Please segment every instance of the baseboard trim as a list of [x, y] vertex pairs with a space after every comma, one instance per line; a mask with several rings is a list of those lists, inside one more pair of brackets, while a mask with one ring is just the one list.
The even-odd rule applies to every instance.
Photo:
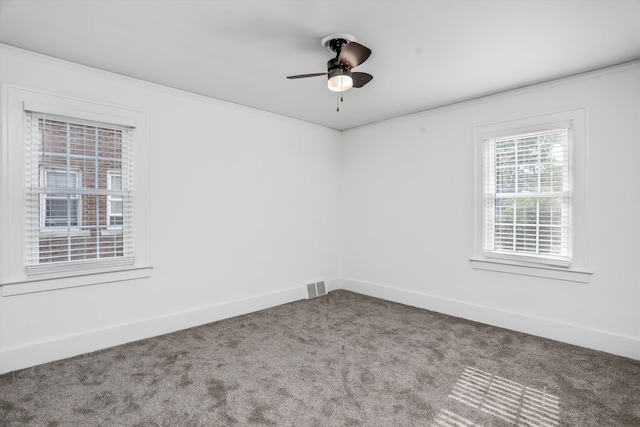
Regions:
[[339, 288], [350, 291], [407, 305], [425, 309], [474, 321], [530, 334], [633, 359], [640, 360], [640, 339], [604, 331], [527, 315], [469, 303], [384, 285], [344, 278], [340, 279]]
[[[29, 344], [0, 351], [0, 374], [30, 367], [103, 349], [173, 332], [277, 306], [306, 298], [303, 285], [273, 292], [148, 319], [140, 321]], [[501, 310], [388, 286], [344, 278], [325, 280], [328, 291], [341, 289], [479, 322], [535, 335], [630, 358], [640, 361], [640, 339], [602, 331]]]
[[[174, 313], [167, 315], [143, 320], [138, 322], [114, 326], [105, 329], [95, 330], [7, 349], [0, 351], [0, 374], [30, 367], [103, 349], [173, 332], [261, 310], [299, 300], [305, 297], [303, 285], [227, 302]], [[328, 284], [332, 290], [338, 288], [336, 280], [330, 280]]]

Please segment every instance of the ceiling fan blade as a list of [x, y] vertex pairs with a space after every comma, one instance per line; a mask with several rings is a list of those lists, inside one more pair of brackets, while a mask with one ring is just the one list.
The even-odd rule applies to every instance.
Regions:
[[287, 76], [288, 79], [295, 79], [311, 77], [320, 76], [325, 76], [328, 74], [325, 72], [321, 73], [319, 73], [305, 74], [299, 75]]
[[339, 61], [344, 65], [350, 68], [353, 68], [361, 64], [367, 60], [371, 53], [371, 50], [365, 46], [356, 42], [350, 42], [344, 47], [340, 53], [339, 57]]
[[359, 72], [353, 72], [352, 75], [353, 83], [353, 87], [355, 88], [359, 88], [365, 85], [373, 79], [373, 76], [367, 73]]

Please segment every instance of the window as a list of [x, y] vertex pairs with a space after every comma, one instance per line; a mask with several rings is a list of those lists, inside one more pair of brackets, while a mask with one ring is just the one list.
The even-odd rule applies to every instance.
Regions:
[[490, 256], [506, 256], [556, 265], [569, 266], [571, 259], [571, 196], [570, 128], [560, 128], [488, 139], [484, 140], [485, 199], [484, 204], [484, 252]]
[[7, 109], [3, 109], [6, 137], [0, 140], [0, 152], [4, 153], [0, 170], [0, 251], [0, 288], [5, 296], [148, 277], [150, 273], [148, 242], [148, 144], [146, 136], [146, 114], [132, 109], [73, 99], [7, 85], [2, 94]]
[[[26, 181], [32, 184], [27, 191], [27, 197], [26, 218], [36, 218], [33, 211], [40, 210], [40, 222], [33, 220], [27, 223], [27, 271], [31, 270], [40, 265], [52, 263], [70, 263], [91, 260], [95, 261], [116, 258], [123, 263], [132, 262], [132, 218], [123, 212], [131, 213], [124, 206], [133, 204], [132, 190], [133, 181], [130, 175], [131, 151], [133, 128], [125, 126], [56, 115], [27, 110], [25, 114], [26, 164]], [[122, 232], [118, 234], [103, 234], [104, 230], [118, 226]]]
[[585, 271], [588, 256], [587, 215], [585, 202], [586, 114], [584, 108], [528, 118], [477, 126], [475, 130], [475, 237], [474, 254], [471, 260], [473, 268], [588, 283], [589, 273]]

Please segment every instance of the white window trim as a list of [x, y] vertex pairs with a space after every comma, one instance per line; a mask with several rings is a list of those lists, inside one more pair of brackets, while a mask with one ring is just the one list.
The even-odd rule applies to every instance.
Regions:
[[[22, 294], [149, 277], [151, 269], [149, 253], [149, 196], [148, 185], [149, 179], [147, 117], [146, 113], [131, 108], [72, 98], [10, 85], [5, 83], [2, 87], [2, 140], [0, 144], [0, 236], [0, 289], [3, 296]], [[88, 120], [136, 126], [136, 140], [134, 146], [134, 181], [136, 185], [134, 192], [135, 201], [134, 212], [134, 250], [132, 262], [107, 266], [89, 262], [80, 269], [50, 271], [44, 267], [34, 274], [27, 274], [25, 250], [26, 228], [24, 211], [26, 202], [24, 180], [25, 173], [24, 132], [24, 114], [25, 108]]]
[[[536, 198], [542, 199], [550, 196], [562, 199], [563, 208], [562, 223], [560, 227], [563, 231], [562, 241], [563, 253], [558, 256], [519, 252], [503, 251], [486, 248], [489, 217], [495, 219], [494, 211], [498, 201], [505, 195], [497, 192], [496, 175], [498, 171], [494, 165], [487, 171], [488, 152], [491, 156], [491, 163], [495, 164], [496, 154], [496, 141], [501, 138], [490, 134], [483, 134], [483, 147], [485, 151], [483, 165], [484, 170], [483, 183], [485, 193], [483, 201], [484, 207], [484, 236], [485, 242], [484, 255], [489, 258], [496, 258], [501, 261], [506, 260], [564, 267], [570, 267], [572, 232], [571, 234], [572, 190], [572, 176], [573, 168], [571, 156], [572, 151], [571, 147], [572, 121], [558, 123], [550, 123], [531, 133], [531, 128], [511, 131], [505, 137], [511, 140], [516, 137], [567, 130], [568, 136], [563, 145], [565, 150], [563, 156], [568, 174], [563, 176], [563, 187], [562, 191], [549, 192], [511, 193], [506, 195], [507, 200], [519, 197]], [[491, 196], [488, 197], [488, 187], [492, 188]], [[491, 242], [495, 242], [495, 234], [490, 237]], [[492, 211], [492, 215], [487, 215], [488, 211]], [[491, 201], [491, 206], [486, 205]]]
[[[588, 222], [586, 204], [586, 185], [587, 129], [587, 108], [576, 108], [537, 116], [474, 126], [474, 250], [471, 259], [471, 267], [475, 269], [584, 283], [588, 283], [591, 274], [588, 270]], [[486, 254], [483, 247], [484, 211], [484, 141], [489, 138], [531, 132], [566, 122], [571, 122], [573, 143], [571, 148], [572, 162], [572, 243], [572, 261], [568, 267], [563, 267], [528, 261], [524, 258]]]

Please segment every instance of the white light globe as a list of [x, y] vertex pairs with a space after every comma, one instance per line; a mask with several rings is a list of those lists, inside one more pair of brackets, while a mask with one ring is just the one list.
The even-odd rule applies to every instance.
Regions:
[[344, 74], [336, 75], [328, 79], [328, 86], [329, 90], [336, 92], [341, 92], [349, 90], [353, 87], [353, 80], [351, 76]]

